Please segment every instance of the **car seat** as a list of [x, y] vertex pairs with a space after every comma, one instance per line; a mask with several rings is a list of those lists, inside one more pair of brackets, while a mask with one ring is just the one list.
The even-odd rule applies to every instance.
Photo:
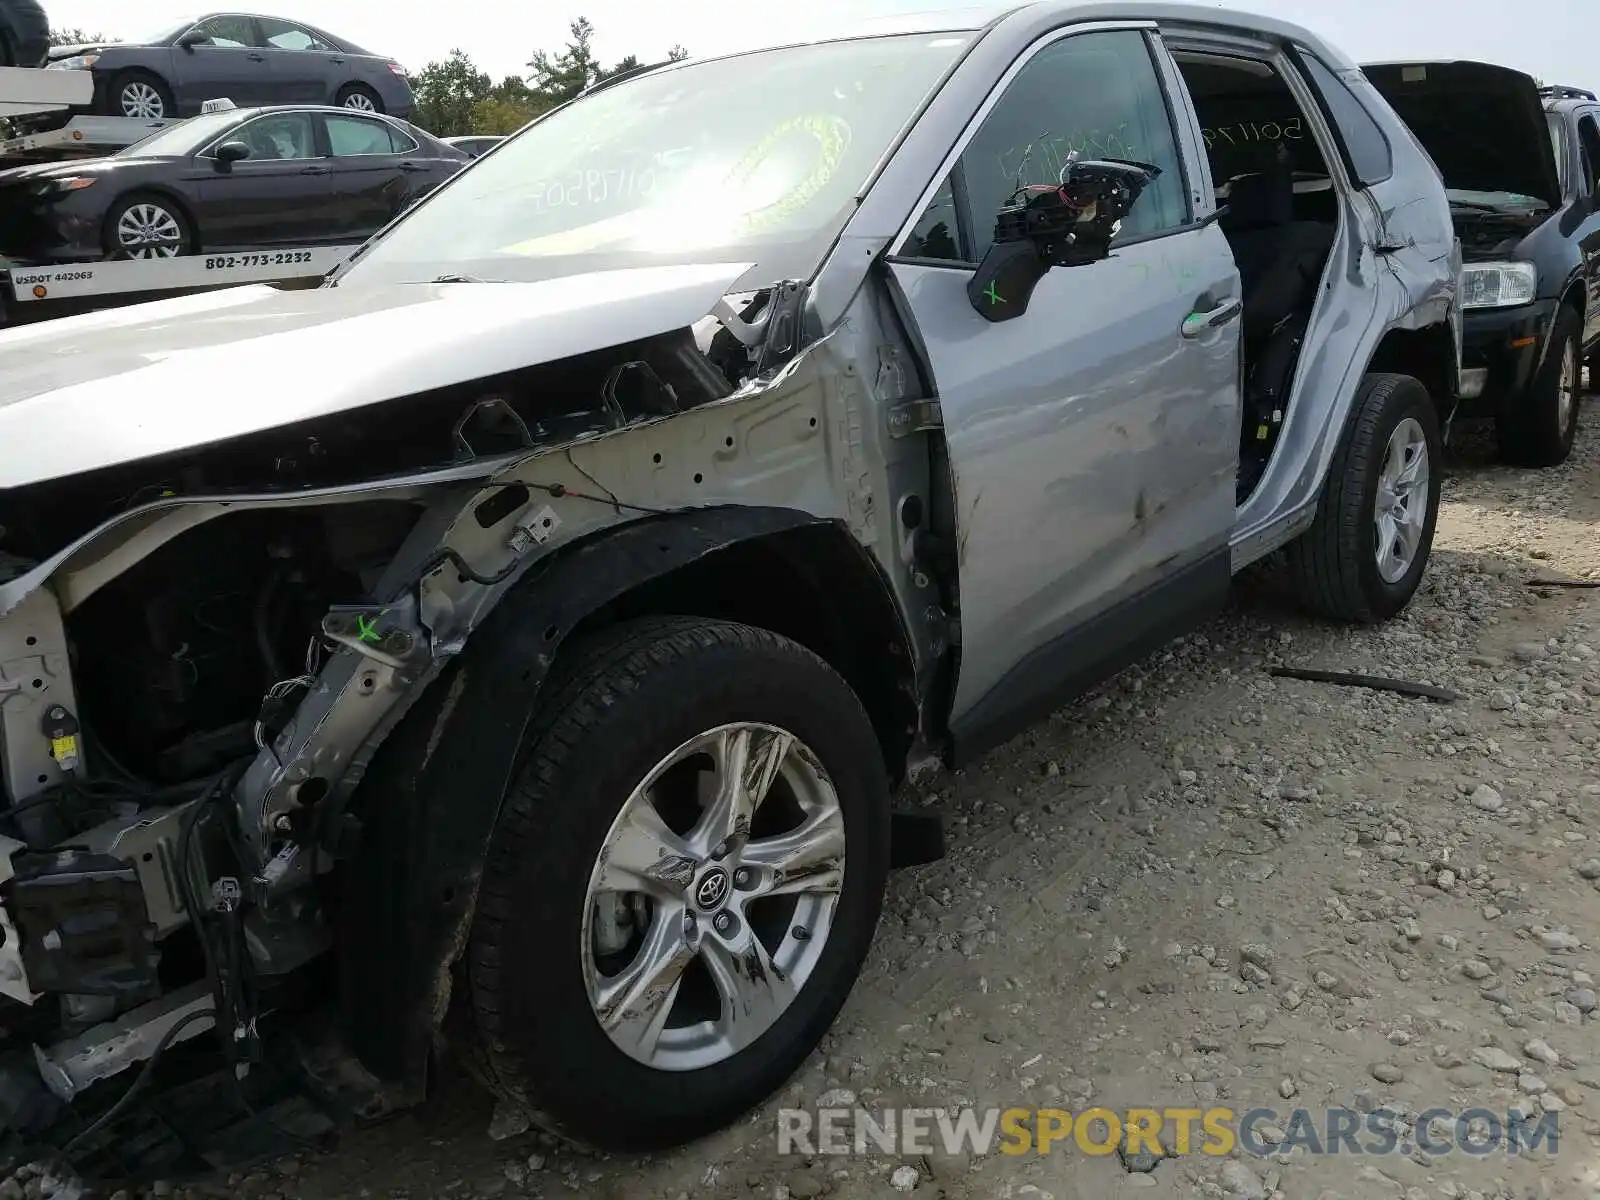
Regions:
[[1322, 271], [1333, 244], [1334, 227], [1320, 222], [1294, 220], [1294, 178], [1286, 158], [1270, 170], [1243, 176], [1231, 182], [1227, 206], [1218, 221], [1230, 243], [1241, 278], [1245, 377], [1239, 493], [1241, 501], [1253, 490], [1266, 466], [1284, 416], [1298, 355], [1314, 305]]

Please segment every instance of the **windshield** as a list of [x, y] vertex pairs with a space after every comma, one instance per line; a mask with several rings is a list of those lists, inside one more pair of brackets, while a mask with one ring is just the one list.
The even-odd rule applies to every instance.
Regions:
[[195, 153], [240, 120], [242, 115], [238, 109], [200, 115], [163, 128], [115, 153], [112, 157], [184, 157]]
[[1568, 175], [1568, 157], [1565, 136], [1565, 124], [1560, 113], [1546, 113], [1547, 121], [1555, 155], [1561, 192], [1564, 197], [1567, 193]]
[[529, 281], [598, 270], [695, 262], [751, 262], [753, 283], [810, 277], [850, 213], [860, 186], [972, 35], [946, 33], [856, 39], [772, 50], [658, 70], [594, 93], [538, 122], [462, 172], [366, 249], [341, 278], [352, 283], [423, 281], [451, 272], [487, 280]]

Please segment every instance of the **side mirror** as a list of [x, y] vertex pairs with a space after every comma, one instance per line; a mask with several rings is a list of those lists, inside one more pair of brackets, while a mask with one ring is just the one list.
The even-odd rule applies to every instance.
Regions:
[[1113, 160], [1073, 160], [1062, 168], [1059, 185], [1034, 185], [1020, 190], [997, 216], [993, 243], [967, 286], [969, 302], [987, 320], [998, 323], [1026, 313], [1035, 285], [1053, 267], [1081, 266], [1106, 259], [1122, 221], [1147, 186], [1161, 173], [1155, 165]]
[[237, 140], [230, 140], [220, 144], [215, 151], [215, 159], [219, 165], [229, 165], [251, 157], [251, 149], [247, 143]]
[[185, 31], [177, 40], [177, 45], [187, 50], [192, 50], [195, 46], [207, 43], [212, 39], [198, 28]]

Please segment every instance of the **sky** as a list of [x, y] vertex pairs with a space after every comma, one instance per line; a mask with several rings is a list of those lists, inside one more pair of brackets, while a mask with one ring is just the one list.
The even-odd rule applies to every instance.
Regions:
[[[508, 4], [500, 0], [286, 0], [263, 11], [312, 24], [398, 60], [414, 71], [460, 47], [493, 77], [523, 73], [533, 49], [560, 49], [572, 20], [584, 15], [596, 26], [595, 47], [603, 62], [633, 54], [650, 62], [680, 43], [696, 56], [826, 33], [870, 16], [967, 6], [973, 0], [814, 0], [788, 5], [750, 0], [567, 0], [562, 4]], [[1600, 0], [1330, 0], [1235, 0], [1231, 5], [1297, 21], [1361, 61], [1409, 58], [1474, 58], [1520, 68], [1548, 81], [1600, 90]], [[183, 0], [43, 0], [54, 26], [127, 39], [142, 37], [205, 10]]]

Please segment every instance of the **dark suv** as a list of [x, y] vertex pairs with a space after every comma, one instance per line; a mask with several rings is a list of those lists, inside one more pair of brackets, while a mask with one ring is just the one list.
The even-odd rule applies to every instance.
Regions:
[[1600, 365], [1600, 116], [1595, 94], [1568, 87], [1545, 87], [1521, 71], [1474, 61], [1369, 65], [1364, 71], [1429, 150], [1445, 178], [1465, 262], [1462, 295], [1464, 309], [1463, 416], [1493, 416], [1503, 457], [1521, 466], [1554, 466], [1567, 459], [1577, 430], [1581, 364]]
[[44, 65], [49, 47], [48, 19], [38, 0], [0, 0], [0, 67], [36, 67]]

